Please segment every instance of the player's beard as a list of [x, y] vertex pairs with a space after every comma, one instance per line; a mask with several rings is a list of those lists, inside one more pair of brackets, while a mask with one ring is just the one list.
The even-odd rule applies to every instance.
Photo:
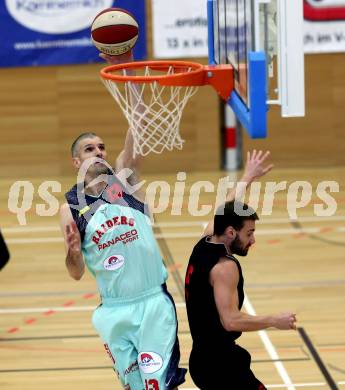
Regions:
[[93, 167], [94, 173], [97, 175], [104, 174], [108, 172], [108, 168], [106, 164], [99, 163], [95, 163]]
[[233, 254], [236, 254], [240, 256], [245, 256], [249, 253], [248, 252], [250, 246], [249, 244], [246, 248], [243, 244], [237, 234], [235, 238], [233, 241], [230, 245], [230, 249]]
[[[108, 172], [108, 165], [107, 161], [99, 158], [98, 158], [90, 165], [89, 170], [89, 171], [92, 175], [92, 176], [96, 177], [102, 174], [104, 174]], [[104, 160], [104, 164], [103, 162]]]

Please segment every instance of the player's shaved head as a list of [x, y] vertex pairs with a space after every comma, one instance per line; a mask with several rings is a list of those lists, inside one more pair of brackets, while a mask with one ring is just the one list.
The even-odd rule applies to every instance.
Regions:
[[98, 137], [95, 133], [91, 132], [85, 132], [81, 134], [74, 140], [74, 141], [71, 146], [71, 151], [72, 157], [78, 157], [79, 149], [79, 145], [81, 140], [88, 138], [93, 138]]

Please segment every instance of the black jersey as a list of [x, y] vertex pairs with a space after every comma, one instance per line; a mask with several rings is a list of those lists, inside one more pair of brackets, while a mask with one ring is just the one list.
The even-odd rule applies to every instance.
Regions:
[[8, 261], [10, 257], [10, 255], [7, 246], [3, 237], [0, 230], [0, 270], [5, 266]]
[[191, 255], [187, 269], [185, 283], [186, 305], [190, 329], [193, 340], [193, 347], [207, 348], [208, 349], [215, 345], [219, 348], [220, 345], [225, 347], [241, 336], [241, 332], [230, 332], [225, 330], [221, 323], [215, 302], [213, 288], [209, 281], [209, 275], [211, 270], [218, 262], [223, 257], [235, 262], [238, 268], [239, 274], [239, 280], [237, 288], [239, 301], [239, 309], [241, 309], [244, 300], [243, 279], [241, 267], [237, 259], [227, 253], [226, 247], [222, 244], [217, 244], [209, 242], [209, 237], [203, 237], [195, 246]]

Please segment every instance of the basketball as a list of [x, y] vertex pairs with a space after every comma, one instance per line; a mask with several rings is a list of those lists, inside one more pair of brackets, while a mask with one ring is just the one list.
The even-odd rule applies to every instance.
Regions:
[[92, 22], [91, 29], [91, 33], [92, 41], [99, 51], [106, 54], [115, 56], [123, 54], [127, 52], [133, 48], [138, 38], [138, 24], [133, 15], [124, 9], [116, 8], [108, 8], [99, 13]]

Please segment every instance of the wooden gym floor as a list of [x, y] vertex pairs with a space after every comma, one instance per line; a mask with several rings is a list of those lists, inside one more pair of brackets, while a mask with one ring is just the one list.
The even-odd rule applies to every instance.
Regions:
[[[270, 330], [243, 334], [238, 342], [252, 353], [254, 373], [270, 388], [293, 389], [303, 387], [314, 389], [341, 388], [345, 387], [345, 167], [314, 170], [275, 170], [265, 179], [271, 181], [309, 181], [312, 185], [311, 202], [297, 211], [298, 221], [291, 221], [287, 212], [287, 191], [279, 192], [275, 198], [272, 216], [263, 216], [257, 227], [256, 243], [246, 258], [239, 258], [244, 270], [247, 298], [246, 311], [267, 314], [291, 310], [297, 312], [299, 331], [284, 331]], [[1, 227], [13, 257], [0, 274], [0, 389], [7, 390], [71, 389], [96, 390], [121, 389], [102, 345], [91, 324], [92, 310], [99, 302], [94, 281], [88, 274], [79, 282], [70, 279], [64, 266], [64, 250], [58, 226], [57, 215], [38, 217], [34, 210], [35, 204], [44, 202], [37, 195], [37, 188], [46, 178], [38, 177], [31, 179], [35, 189], [34, 205], [27, 213], [27, 226], [19, 226], [16, 215], [7, 210], [8, 191], [14, 180], [1, 180]], [[187, 209], [191, 184], [197, 180], [207, 180], [217, 184], [219, 178], [226, 176], [224, 172], [188, 174], [182, 216], [170, 216], [171, 196], [169, 210], [156, 216], [155, 232], [170, 273], [168, 285], [177, 305], [182, 366], [187, 367], [191, 342], [183, 299], [183, 278], [191, 249], [201, 233], [203, 224], [213, 216], [191, 217]], [[327, 217], [315, 217], [313, 210], [314, 205], [322, 202], [316, 192], [318, 182], [332, 180], [339, 183], [340, 191], [331, 194], [337, 202], [337, 213]], [[62, 192], [54, 194], [60, 201], [64, 200], [62, 193], [74, 182], [72, 178], [48, 178], [62, 183]], [[200, 204], [214, 204], [215, 194], [202, 192]], [[162, 176], [158, 179], [175, 183], [176, 175]], [[189, 376], [182, 389], [195, 389]], [[146, 176], [149, 181], [158, 178]]]

